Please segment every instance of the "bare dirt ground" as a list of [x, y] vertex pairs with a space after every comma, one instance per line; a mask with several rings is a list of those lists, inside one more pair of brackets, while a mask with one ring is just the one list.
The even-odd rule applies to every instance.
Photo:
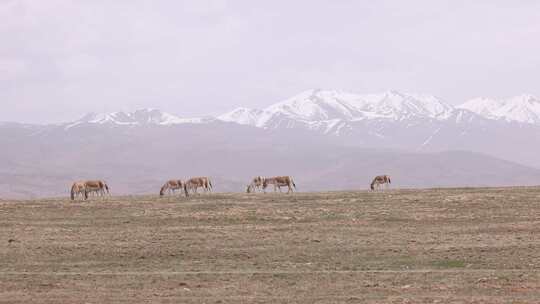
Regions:
[[498, 189], [448, 189], [393, 191], [381, 193], [353, 192], [303, 193], [284, 195], [211, 194], [193, 198], [121, 197], [74, 202], [58, 199], [27, 201], [0, 201], [0, 303], [347, 303], [539, 303], [540, 296], [540, 188], [502, 188]]

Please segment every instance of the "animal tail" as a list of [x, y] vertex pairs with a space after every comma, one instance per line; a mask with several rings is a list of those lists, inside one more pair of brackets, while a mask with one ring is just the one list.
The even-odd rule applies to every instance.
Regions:
[[213, 186], [210, 179], [208, 179], [209, 188], [212, 189], [213, 189]]
[[296, 186], [294, 181], [291, 177], [291, 182], [293, 186], [295, 189], [296, 191]]
[[184, 183], [184, 188], [183, 186], [186, 197], [190, 196], [189, 195], [187, 188], [187, 183]]
[[110, 194], [109, 188], [107, 183], [105, 182], [104, 181], [104, 186], [107, 193], [108, 194]]
[[376, 180], [376, 178], [375, 178], [370, 185], [371, 190], [375, 190], [375, 187], [374, 187]]

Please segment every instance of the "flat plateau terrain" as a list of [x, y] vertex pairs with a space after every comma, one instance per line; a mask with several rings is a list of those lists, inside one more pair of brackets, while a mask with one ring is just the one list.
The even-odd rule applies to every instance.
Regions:
[[377, 193], [361, 192], [298, 193], [293, 195], [264, 194], [214, 194], [188, 198], [151, 196], [95, 198], [87, 202], [52, 199], [28, 201], [0, 201], [0, 303], [336, 303], [538, 303], [540, 299], [540, 188], [523, 188], [398, 190]]

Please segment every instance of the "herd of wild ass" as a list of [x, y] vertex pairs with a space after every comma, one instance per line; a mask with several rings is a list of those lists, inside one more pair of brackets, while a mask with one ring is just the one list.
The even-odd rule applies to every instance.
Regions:
[[[207, 177], [194, 177], [186, 181], [180, 180], [168, 180], [161, 188], [159, 194], [161, 196], [174, 194], [178, 190], [187, 197], [191, 194], [199, 194], [198, 189], [201, 188], [205, 193], [212, 192], [213, 186], [211, 180]], [[283, 186], [288, 188], [287, 194], [296, 191], [296, 185], [291, 176], [286, 176], [268, 177], [256, 176], [246, 188], [246, 193], [250, 193], [261, 192], [265, 193], [269, 185], [272, 185], [275, 193], [279, 189], [280, 193]], [[99, 180], [82, 181], [74, 182], [71, 188], [71, 199], [74, 200], [81, 195], [86, 200], [91, 195], [104, 196], [110, 194], [109, 187], [105, 181]], [[373, 191], [377, 190], [385, 184], [387, 188], [391, 182], [389, 175], [381, 175], [375, 177], [370, 185], [370, 189]]]

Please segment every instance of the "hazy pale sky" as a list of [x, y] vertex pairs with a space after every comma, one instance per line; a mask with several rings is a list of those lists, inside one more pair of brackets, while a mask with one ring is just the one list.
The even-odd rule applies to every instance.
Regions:
[[263, 107], [310, 88], [337, 89], [359, 93], [369, 93], [392, 89], [437, 95], [453, 105], [478, 96], [507, 97], [523, 93], [540, 94], [540, 0], [497, 0], [353, 1], [210, 1], [62, 0], [0, 0], [0, 121], [53, 122], [73, 120], [88, 112], [131, 110], [146, 107], [158, 108], [182, 116], [222, 113], [237, 106]]

